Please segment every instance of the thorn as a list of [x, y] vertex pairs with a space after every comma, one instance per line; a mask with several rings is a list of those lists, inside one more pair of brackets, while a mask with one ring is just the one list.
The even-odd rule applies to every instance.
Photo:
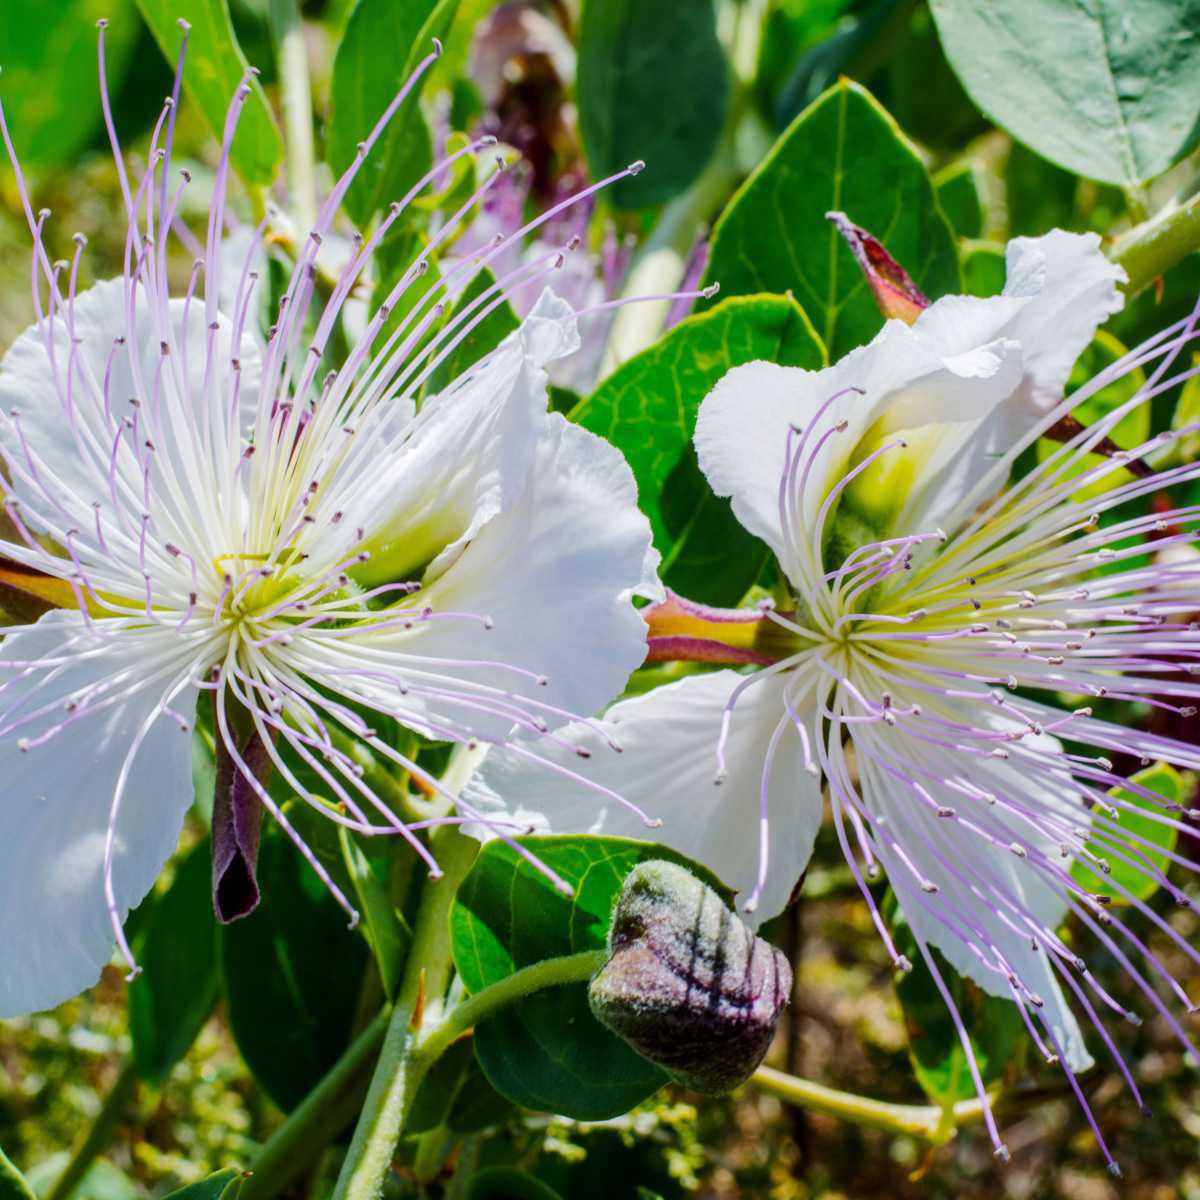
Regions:
[[412, 1016], [409, 1023], [409, 1030], [415, 1032], [422, 1026], [426, 997], [426, 970], [423, 966], [420, 971], [417, 995]]

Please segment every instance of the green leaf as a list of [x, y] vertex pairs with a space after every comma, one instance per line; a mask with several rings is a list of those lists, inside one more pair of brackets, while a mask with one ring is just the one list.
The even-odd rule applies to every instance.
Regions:
[[228, 1168], [210, 1175], [205, 1179], [169, 1193], [163, 1200], [236, 1200], [246, 1175], [237, 1169]]
[[[354, 161], [358, 144], [368, 137], [375, 124], [419, 64], [433, 49], [433, 39], [444, 34], [452, 19], [459, 0], [359, 0], [350, 17], [334, 63], [331, 96], [332, 112], [328, 128], [328, 156], [335, 173], [340, 176]], [[432, 140], [418, 102], [423, 78], [400, 106], [361, 167], [344, 200], [344, 208], [359, 227], [366, 228], [374, 214], [393, 201], [399, 201], [432, 164]]]
[[1141, 0], [1133, 7], [1125, 0], [1007, 0], [1002, 4], [982, 4], [975, 0], [930, 0], [945, 52], [971, 98], [986, 114], [1046, 158], [1086, 177], [1128, 186], [1159, 175], [1194, 144], [1197, 133], [1197, 94], [1200, 87], [1200, 0]]
[[719, 281], [724, 295], [791, 291], [807, 313], [834, 362], [855, 346], [870, 340], [884, 322], [851, 252], [824, 213], [839, 209], [880, 239], [930, 299], [961, 290], [954, 234], [935, 201], [933, 186], [919, 155], [879, 104], [861, 87], [844, 79], [799, 115], [728, 205], [715, 226], [707, 280]]
[[102, 113], [97, 78], [97, 19], [110, 18], [105, 40], [109, 92], [116, 94], [129, 67], [140, 24], [131, 0], [57, 0], [51, 5], [42, 0], [6, 0], [0, 7], [0, 87], [6, 116], [22, 166], [27, 169], [70, 163], [101, 125]]
[[375, 957], [383, 987], [389, 999], [394, 997], [412, 935], [407, 923], [390, 896], [385, 881], [378, 876], [366, 856], [345, 826], [338, 826], [338, 837], [346, 867], [365, 921], [365, 932]]
[[[286, 1111], [300, 1102], [349, 1045], [368, 953], [363, 938], [348, 929], [346, 915], [283, 832], [272, 826], [264, 835], [258, 868], [263, 900], [253, 915], [221, 928], [221, 956], [230, 1025], [241, 1054], [264, 1089]], [[332, 857], [341, 862], [335, 838], [330, 834]]]
[[[172, 67], [177, 59], [183, 35], [177, 23], [181, 18], [190, 23], [183, 84], [187, 96], [198, 108], [217, 139], [223, 136], [227, 112], [248, 65], [236, 38], [225, 0], [137, 0], [139, 9]], [[254, 80], [240, 117], [231, 150], [231, 164], [248, 185], [269, 186], [274, 180], [283, 156], [282, 139], [262, 87]]]
[[143, 971], [129, 987], [129, 1019], [134, 1061], [142, 1079], [161, 1086], [174, 1065], [185, 1055], [208, 1018], [216, 1002], [219, 989], [215, 923], [212, 904], [211, 843], [207, 836], [195, 845], [178, 866], [172, 884], [151, 909], [136, 954]]
[[936, 175], [934, 182], [938, 202], [958, 236], [965, 238], [978, 238], [982, 235], [984, 222], [984, 210], [978, 170], [970, 161], [954, 164]]
[[562, 1200], [560, 1194], [535, 1177], [517, 1169], [508, 1167], [488, 1167], [476, 1173], [467, 1187], [466, 1200]]
[[1019, 143], [1013, 143], [1004, 168], [1005, 200], [1008, 217], [1009, 236], [1038, 236], [1053, 228], [1070, 228], [1073, 223], [1079, 180], [1075, 175], [1057, 166]]
[[990, 242], [975, 242], [964, 247], [962, 262], [964, 294], [981, 297], [997, 296], [1001, 293], [1006, 281], [1006, 260], [1004, 247]]
[[[1168, 816], [1161, 806], [1127, 788], [1112, 788], [1108, 795], [1133, 806], [1133, 810], [1120, 809], [1116, 819], [1126, 837], [1114, 831], [1094, 828], [1086, 847], [1110, 866], [1112, 872], [1107, 875], [1086, 865], [1086, 860], [1078, 857], [1072, 865], [1070, 875], [1088, 891], [1108, 897], [1115, 905], [1132, 903], [1118, 888], [1125, 888], [1135, 900], [1146, 901], [1159, 887], [1157, 879], [1145, 872], [1154, 868], [1165, 875], [1170, 865], [1168, 854], [1174, 850], [1178, 835], [1177, 829], [1154, 819], [1151, 815]], [[1160, 796], [1166, 804], [1182, 804], [1191, 790], [1180, 773], [1168, 764], [1159, 762], [1134, 774], [1130, 782]]]
[[465, 1076], [452, 1105], [446, 1124], [451, 1131], [462, 1134], [476, 1133], [503, 1123], [512, 1117], [517, 1111], [512, 1102], [495, 1090], [479, 1065], [477, 1058], [473, 1055]]
[[[882, 906], [899, 953], [908, 956], [914, 970], [897, 978], [895, 987], [907, 1034], [910, 1058], [919, 1084], [933, 1102], [944, 1108], [976, 1094], [964, 1049], [946, 1005], [893, 894], [889, 891]], [[985, 1087], [1020, 1069], [1028, 1039], [1020, 1014], [1011, 1000], [986, 994], [974, 983], [957, 974], [935, 948], [930, 951], [965, 1025]]]
[[569, 415], [580, 424], [612, 442], [626, 455], [637, 481], [640, 506], [650, 519], [656, 546], [664, 557], [660, 574], [668, 586], [702, 603], [735, 605], [757, 579], [768, 557], [765, 547], [738, 523], [727, 500], [715, 498], [699, 470], [692, 442], [697, 411], [703, 398], [731, 367], [761, 359], [812, 369], [825, 365], [824, 350], [803, 310], [789, 297], [762, 295], [730, 298], [706, 313], [685, 319], [658, 342], [618, 368]]
[[[641, 861], [658, 857], [680, 862], [730, 898], [729, 892], [706, 871], [664, 847], [627, 839], [568, 836], [521, 838], [519, 843], [576, 889], [568, 899], [511, 847], [500, 841], [487, 843], [458, 890], [450, 918], [454, 962], [468, 991], [475, 992], [534, 962], [605, 947], [611, 914], [626, 875]], [[534, 992], [480, 1024], [475, 1033], [476, 1053], [486, 1076], [499, 1092], [526, 1108], [555, 1112], [579, 1119], [605, 1119], [625, 1112], [665, 1084], [667, 1076], [594, 1020], [589, 1008], [585, 983]]]
[[686, 4], [655, 3], [644, 0], [586, 0], [581, 24], [577, 91], [581, 130], [591, 172], [596, 179], [618, 172], [635, 160], [646, 160], [646, 171], [616, 184], [609, 194], [615, 206], [630, 209], [660, 205], [682, 192], [702, 171], [720, 139], [729, 100], [729, 70], [717, 36], [714, 0], [688, 0]]
[[0, 1200], [35, 1200], [34, 1192], [21, 1174], [1, 1149], [0, 1151]]

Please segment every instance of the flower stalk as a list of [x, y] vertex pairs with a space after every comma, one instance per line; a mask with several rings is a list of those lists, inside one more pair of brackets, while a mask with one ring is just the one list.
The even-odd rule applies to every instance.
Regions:
[[1126, 271], [1128, 281], [1123, 290], [1131, 297], [1154, 283], [1167, 271], [1200, 248], [1200, 193], [1196, 193], [1181, 205], [1166, 210], [1122, 235], [1109, 251], [1109, 257]]
[[961, 1101], [948, 1110], [951, 1119], [947, 1121], [947, 1111], [937, 1106], [890, 1103], [842, 1091], [765, 1066], [760, 1066], [750, 1080], [757, 1088], [794, 1106], [849, 1122], [861, 1127], [877, 1129], [887, 1133], [912, 1135], [935, 1145], [943, 1145], [953, 1138], [958, 1128], [980, 1122], [983, 1118], [983, 1105], [978, 1098]]

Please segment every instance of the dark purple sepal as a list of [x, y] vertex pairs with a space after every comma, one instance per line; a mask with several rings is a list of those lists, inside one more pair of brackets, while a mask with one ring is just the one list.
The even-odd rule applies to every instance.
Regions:
[[[261, 898], [256, 872], [262, 822], [263, 806], [255, 787], [235, 761], [222, 740], [218, 737], [216, 782], [212, 818], [212, 880], [214, 913], [223, 925], [249, 915], [257, 908]], [[238, 747], [238, 754], [257, 782], [264, 787], [271, 774], [272, 764], [267, 748], [257, 732], [251, 732]]]
[[615, 909], [609, 935], [610, 959], [589, 985], [589, 1003], [596, 1018], [683, 1085], [706, 1094], [725, 1094], [747, 1080], [764, 1058], [791, 990], [792, 972], [785, 956], [753, 933], [723, 902], [716, 892], [675, 863], [657, 860], [641, 863], [628, 876]]

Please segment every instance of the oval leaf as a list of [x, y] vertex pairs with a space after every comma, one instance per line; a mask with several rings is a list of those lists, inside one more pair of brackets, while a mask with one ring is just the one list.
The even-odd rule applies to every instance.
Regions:
[[[226, 0], [138, 0], [138, 7], [172, 67], [177, 60], [183, 34], [177, 22], [182, 18], [190, 24], [183, 82], [185, 93], [197, 105], [215, 136], [222, 137], [229, 105], [248, 65], [235, 36]], [[261, 86], [253, 80], [231, 148], [231, 162], [245, 183], [265, 187], [273, 182], [283, 156], [282, 138]]]
[[653, 346], [623, 364], [569, 414], [572, 419], [615, 444], [628, 459], [637, 481], [640, 506], [650, 519], [656, 547], [664, 557], [660, 573], [667, 586], [702, 603], [734, 606], [754, 583], [767, 560], [767, 549], [743, 528], [733, 515], [728, 501], [713, 495], [698, 468], [692, 442], [698, 407], [711, 388], [731, 367], [761, 359], [812, 369], [825, 365], [824, 349], [802, 309], [786, 296], [750, 296], [729, 299], [706, 313], [684, 320]]
[[646, 171], [616, 184], [609, 195], [618, 207], [638, 208], [661, 204], [683, 191], [702, 171], [720, 138], [729, 98], [729, 71], [717, 36], [714, 0], [692, 0], [685, 4], [648, 3], [643, 0], [586, 0], [581, 25], [577, 92], [582, 133], [592, 177], [599, 178], [618, 172], [636, 159], [646, 160]]
[[[349, 19], [335, 60], [332, 83], [332, 111], [328, 129], [328, 156], [333, 169], [339, 176], [353, 163], [358, 144], [367, 138], [380, 117], [419, 63], [433, 48], [433, 39], [446, 33], [458, 0], [359, 0]], [[361, 168], [343, 201], [346, 211], [360, 228], [365, 228], [374, 214], [386, 205], [401, 198], [432, 165], [432, 141], [419, 105], [420, 83], [400, 106]]]
[[973, 0], [932, 0], [931, 6], [945, 52], [971, 98], [989, 116], [1043, 156], [1085, 177], [1128, 186], [1161, 174], [1195, 142], [1200, 118], [1200, 2], [1196, 0], [1142, 0], [1134, 7], [1125, 0], [1010, 0], [998, 5]]
[[116, 94], [129, 66], [140, 25], [130, 0], [63, 0], [47, 5], [44, 0], [6, 0], [0, 7], [0, 95], [22, 165], [27, 169], [68, 163], [100, 126], [102, 114], [97, 78], [97, 19], [110, 19], [105, 41], [109, 89]]
[[861, 87], [844, 79], [799, 115], [731, 201], [715, 226], [707, 280], [720, 282], [723, 294], [741, 295], [754, 292], [792, 292], [811, 319], [833, 361], [872, 337], [883, 324], [868, 286], [842, 238], [824, 216], [830, 210], [842, 211], [855, 223], [874, 232], [930, 299], [961, 290], [954, 234], [936, 202], [933, 186], [920, 157], [883, 108]]

